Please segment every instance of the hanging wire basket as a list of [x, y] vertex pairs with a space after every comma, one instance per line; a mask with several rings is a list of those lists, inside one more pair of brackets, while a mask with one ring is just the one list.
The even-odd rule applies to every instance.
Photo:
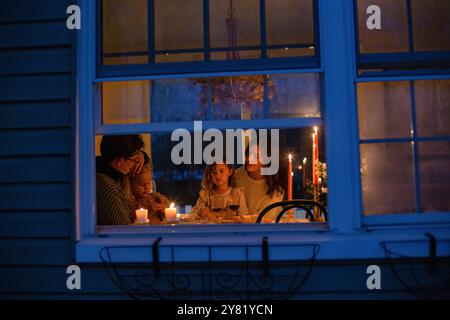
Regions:
[[[385, 253], [386, 258], [394, 275], [401, 285], [411, 294], [420, 299], [450, 299], [450, 239], [436, 239], [432, 234], [425, 234], [429, 239], [405, 241], [389, 241], [380, 243]], [[429, 250], [429, 257], [425, 259], [413, 257], [401, 253], [402, 248], [408, 247], [410, 250], [411, 246], [415, 248], [422, 246], [428, 246]], [[438, 248], [443, 250], [446, 255], [438, 258], [437, 253]]]
[[[159, 263], [159, 258], [155, 251], [155, 246], [106, 247], [101, 250], [100, 257], [108, 276], [119, 289], [133, 299], [166, 300], [243, 300], [286, 300], [298, 293], [307, 280], [310, 274], [319, 250], [319, 246], [315, 244], [304, 244], [302, 245], [282, 245], [292, 250], [302, 250], [307, 253], [308, 258], [298, 261], [268, 261], [268, 247], [262, 246], [263, 254], [263, 261], [255, 261], [249, 258], [252, 246], [242, 246], [246, 259], [242, 261], [214, 261], [212, 255], [217, 246], [195, 246], [196, 250], [206, 250], [209, 261], [189, 263], [175, 262], [175, 250], [185, 250], [189, 247], [174, 246], [170, 247], [171, 262]], [[153, 256], [149, 263], [130, 264], [120, 263], [120, 253], [124, 250], [137, 250], [150, 254], [153, 250]], [[276, 252], [277, 246], [270, 245], [271, 254]]]

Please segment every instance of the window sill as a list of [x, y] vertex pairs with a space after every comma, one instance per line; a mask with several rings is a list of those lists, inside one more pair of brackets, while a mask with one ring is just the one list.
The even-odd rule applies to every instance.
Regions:
[[[436, 254], [437, 257], [449, 256], [450, 232], [450, 226], [434, 226], [403, 229], [391, 229], [367, 231], [362, 231], [346, 234], [341, 234], [331, 231], [327, 232], [323, 229], [299, 230], [288, 232], [284, 229], [283, 234], [277, 232], [274, 227], [258, 230], [253, 227], [253, 233], [234, 230], [226, 232], [221, 228], [220, 232], [214, 232], [214, 226], [199, 231], [198, 225], [194, 235], [194, 228], [148, 227], [135, 227], [144, 229], [140, 235], [128, 228], [127, 232], [114, 232], [108, 229], [108, 234], [102, 233], [95, 237], [79, 241], [76, 245], [76, 259], [78, 263], [101, 263], [100, 253], [103, 248], [110, 247], [116, 248], [118, 253], [114, 258], [115, 262], [126, 263], [148, 263], [152, 261], [152, 245], [158, 237], [162, 237], [159, 247], [159, 262], [207, 262], [210, 258], [216, 261], [243, 261], [247, 260], [262, 261], [262, 240], [264, 236], [268, 237], [269, 253], [270, 261], [306, 260], [311, 259], [311, 246], [318, 246], [319, 250], [316, 260], [356, 260], [385, 259], [386, 255], [380, 243], [394, 243], [398, 252], [407, 257], [416, 258], [429, 257], [429, 239], [424, 233], [432, 233], [438, 242]], [[156, 234], [150, 231], [157, 228], [165, 229], [160, 231]], [[246, 254], [245, 247], [250, 248]]]
[[408, 226], [415, 225], [446, 224], [450, 225], [450, 213], [444, 212], [429, 212], [425, 213], [411, 213], [385, 214], [366, 216], [362, 217], [362, 222], [363, 226], [373, 228], [385, 228], [388, 226], [402, 226], [400, 225]]

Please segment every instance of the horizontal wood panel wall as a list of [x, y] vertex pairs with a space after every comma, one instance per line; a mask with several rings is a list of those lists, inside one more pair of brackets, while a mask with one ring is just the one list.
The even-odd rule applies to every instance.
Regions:
[[[66, 28], [66, 8], [77, 1], [59, 0], [0, 0], [0, 297], [4, 299], [34, 298], [38, 299], [56, 295], [60, 298], [76, 296], [65, 287], [67, 266], [72, 264], [73, 250], [72, 175], [72, 138], [74, 89], [74, 33]], [[102, 269], [97, 268], [97, 273], [103, 273]], [[107, 287], [96, 292], [108, 291]]]

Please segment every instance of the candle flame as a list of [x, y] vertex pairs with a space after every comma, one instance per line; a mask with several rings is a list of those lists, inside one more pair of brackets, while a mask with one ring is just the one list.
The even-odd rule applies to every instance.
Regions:
[[288, 156], [289, 160], [292, 160], [292, 155], [290, 153]]
[[318, 131], [318, 130], [317, 126], [314, 126], [314, 131], [316, 135]]
[[174, 208], [174, 203], [173, 202], [170, 204], [170, 208]]
[[302, 168], [301, 164], [298, 168], [300, 171]]
[[307, 161], [307, 160], [306, 156], [303, 160], [303, 164], [305, 165]]
[[142, 211], [145, 209], [141, 208], [138, 210]]

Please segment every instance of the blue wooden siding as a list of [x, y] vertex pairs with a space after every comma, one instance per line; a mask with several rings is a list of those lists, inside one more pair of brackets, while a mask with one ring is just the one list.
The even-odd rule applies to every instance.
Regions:
[[71, 158], [72, 142], [74, 49], [72, 40], [73, 36], [66, 28], [66, 8], [72, 1], [12, 1], [0, 1], [0, 231], [0, 297], [5, 298], [38, 298], [68, 292], [65, 286], [66, 268], [72, 261], [72, 185]]
[[[82, 291], [69, 291], [66, 287], [66, 267], [73, 263], [73, 176], [72, 167], [73, 151], [74, 59], [73, 34], [65, 28], [66, 8], [75, 1], [63, 0], [20, 1], [14, 0], [0, 0], [0, 299], [20, 298], [47, 299], [61, 298], [74, 299], [114, 299], [127, 297], [116, 288], [100, 265], [82, 265]], [[387, 270], [385, 274], [383, 292], [370, 292], [365, 286], [367, 262], [355, 263], [325, 263], [314, 268], [309, 280], [297, 298], [401, 298], [410, 297]]]

